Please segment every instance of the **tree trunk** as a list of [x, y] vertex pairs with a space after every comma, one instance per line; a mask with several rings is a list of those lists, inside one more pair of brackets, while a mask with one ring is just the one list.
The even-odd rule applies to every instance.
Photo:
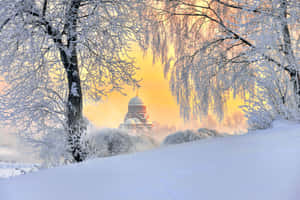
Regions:
[[290, 78], [292, 82], [294, 88], [294, 92], [296, 96], [297, 100], [297, 104], [299, 109], [300, 109], [300, 75], [299, 71], [295, 70], [294, 71], [289, 73], [290, 74]]
[[287, 0], [282, 0], [280, 4], [281, 14], [281, 22], [283, 38], [283, 53], [286, 61], [288, 65], [286, 68], [290, 76], [290, 78], [293, 84], [294, 90], [297, 100], [298, 108], [300, 108], [300, 74], [292, 47], [290, 32], [288, 24], [288, 4]]
[[68, 91], [69, 91], [67, 103], [67, 115], [68, 137], [69, 149], [72, 154], [74, 161], [80, 162], [84, 160], [86, 155], [81, 141], [81, 138], [84, 133], [86, 129], [84, 122], [83, 124], [82, 109], [82, 96], [81, 83], [79, 73], [78, 61], [77, 52], [77, 32], [76, 28], [77, 24], [79, 8], [80, 6], [81, 0], [72, 0], [66, 18], [65, 30], [67, 35], [67, 45], [60, 49], [61, 58], [63, 62], [64, 67], [66, 71], [68, 83]]
[[[81, 85], [80, 81], [78, 65], [72, 62], [67, 70], [68, 83], [68, 87], [69, 93], [67, 104], [67, 124], [69, 129], [68, 132], [68, 140], [70, 148], [70, 150], [75, 161], [79, 162], [83, 160], [84, 160], [84, 153], [82, 147], [81, 141], [81, 137], [84, 133], [85, 129], [83, 122], [82, 113], [82, 96]], [[76, 55], [72, 55], [72, 59], [70, 60], [76, 59]]]
[[81, 84], [78, 65], [76, 49], [73, 49], [71, 54], [68, 58], [68, 54], [65, 51], [61, 50], [60, 53], [67, 76], [68, 84], [68, 91], [69, 91], [67, 103], [67, 114], [68, 140], [69, 150], [72, 154], [74, 161], [78, 162], [83, 161], [85, 157], [85, 153], [81, 142], [81, 138], [84, 133], [86, 129], [84, 122], [83, 124], [82, 109], [82, 95]]

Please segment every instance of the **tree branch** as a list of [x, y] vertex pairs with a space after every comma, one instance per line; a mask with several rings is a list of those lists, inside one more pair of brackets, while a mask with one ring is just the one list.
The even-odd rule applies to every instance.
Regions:
[[42, 13], [43, 17], [45, 17], [47, 8], [48, 0], [44, 0], [43, 8], [43, 12]]
[[[164, 11], [167, 12], [171, 15], [184, 16], [195, 16], [204, 17], [208, 19], [213, 22], [217, 23], [219, 25], [227, 32], [233, 36], [233, 39], [239, 40], [248, 46], [255, 49], [257, 47], [245, 38], [241, 36], [237, 33], [232, 30], [223, 23], [223, 22], [216, 19], [206, 14], [200, 13], [173, 13], [169, 11]], [[263, 53], [261, 55], [268, 61], [269, 61], [286, 70], [290, 73], [294, 70], [287, 68], [289, 67], [284, 66], [273, 58]], [[209, 9], [211, 9], [210, 7]]]
[[62, 38], [61, 40], [61, 35], [59, 33], [55, 28], [51, 26], [50, 22], [46, 20], [44, 16], [42, 16], [38, 13], [32, 10], [28, 10], [24, 9], [24, 12], [29, 14], [37, 18], [36, 22], [39, 24], [43, 25], [45, 27], [45, 31], [53, 40], [56, 45], [58, 45], [58, 48], [62, 49], [63, 45]]
[[4, 27], [8, 24], [10, 20], [18, 15], [18, 13], [15, 14], [15, 15], [11, 17], [6, 19], [1, 25], [0, 28], [0, 33]]

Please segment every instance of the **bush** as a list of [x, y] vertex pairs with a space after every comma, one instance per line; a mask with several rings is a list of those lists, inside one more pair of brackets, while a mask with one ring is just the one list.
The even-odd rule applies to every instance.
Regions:
[[45, 168], [57, 166], [69, 163], [72, 159], [72, 155], [68, 152], [67, 145], [67, 133], [64, 129], [54, 128], [52, 129], [54, 130], [49, 130], [42, 135], [42, 137], [37, 140], [33, 140], [33, 139], [30, 141], [34, 146], [38, 148], [39, 158], [42, 164], [42, 167], [47, 167]]
[[255, 87], [255, 92], [249, 93], [249, 97], [245, 100], [245, 105], [241, 107], [244, 111], [245, 115], [248, 120], [248, 125], [250, 130], [263, 129], [270, 128], [273, 121], [278, 119], [282, 119], [296, 121], [300, 121], [300, 110], [298, 106], [300, 102], [296, 94], [295, 93], [293, 84], [290, 79], [290, 78], [283, 69], [277, 69], [272, 66], [266, 65], [265, 68], [260, 68], [255, 71], [257, 81], [257, 85]]
[[271, 112], [263, 110], [253, 111], [255, 110], [253, 110], [247, 115], [248, 119], [248, 125], [250, 130], [266, 129], [271, 127], [271, 125], [274, 119], [274, 117]]
[[189, 142], [207, 138], [212, 137], [216, 137], [221, 136], [223, 135], [213, 130], [210, 130], [205, 128], [201, 128], [196, 131], [188, 130], [175, 132], [175, 133], [168, 136], [164, 139], [163, 144], [166, 145], [173, 144], [177, 144]]
[[117, 155], [122, 154], [135, 152], [150, 149], [156, 146], [156, 144], [153, 140], [148, 137], [144, 136], [132, 136], [127, 134], [124, 130], [116, 129], [101, 129], [103, 130], [96, 131], [91, 134], [87, 137], [87, 148], [89, 158], [98, 157], [104, 157]]
[[214, 137], [221, 136], [223, 135], [217, 132], [217, 131], [204, 128], [201, 128], [197, 130], [197, 133], [204, 137]]

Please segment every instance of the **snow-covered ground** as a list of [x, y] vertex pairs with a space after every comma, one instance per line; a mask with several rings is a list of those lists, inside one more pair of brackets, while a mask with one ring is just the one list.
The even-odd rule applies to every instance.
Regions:
[[0, 180], [0, 199], [7, 200], [81, 200], [85, 199], [126, 200], [217, 200], [221, 199], [232, 200], [300, 200], [300, 125], [287, 122], [277, 122], [272, 129], [253, 132], [246, 135], [207, 139], [191, 143], [168, 146], [145, 152], [92, 160], [82, 163], [40, 171], [9, 179]]
[[[14, 136], [13, 131], [2, 128], [0, 128], [0, 179], [4, 178], [8, 178], [14, 176], [21, 175], [32, 171], [36, 171], [37, 170], [39, 166], [38, 165], [30, 164], [24, 164], [27, 163], [34, 163], [37, 161], [35, 157], [29, 147], [25, 147], [25, 144], [21, 142], [19, 138], [15, 135]], [[1, 197], [1, 193], [0, 196]]]
[[35, 171], [36, 171], [39, 169], [39, 165], [35, 164], [29, 164], [5, 162], [1, 161], [0, 164], [0, 179], [3, 178], [7, 178], [15, 176], [21, 175]]

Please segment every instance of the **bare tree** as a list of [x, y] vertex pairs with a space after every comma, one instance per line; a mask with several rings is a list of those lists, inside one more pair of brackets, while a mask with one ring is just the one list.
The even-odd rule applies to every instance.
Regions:
[[[149, 41], [156, 55], [160, 56], [165, 65], [165, 75], [170, 77], [170, 86], [180, 105], [183, 116], [188, 119], [192, 116], [197, 117], [206, 115], [210, 108], [222, 118], [228, 95], [235, 94], [245, 98], [249, 95], [254, 98], [258, 92], [258, 86], [264, 89], [268, 84], [269, 91], [265, 91], [265, 95], [271, 94], [279, 97], [282, 104], [287, 104], [287, 94], [295, 96], [294, 100], [297, 105], [295, 109], [299, 113], [300, 103], [300, 56], [299, 45], [300, 39], [299, 35], [300, 29], [299, 25], [300, 19], [300, 3], [296, 0], [255, 0], [251, 1], [243, 0], [182, 0], [166, 1], [153, 1], [149, 7], [148, 17], [154, 21], [149, 30]], [[174, 66], [170, 65], [168, 53], [173, 50], [175, 54]], [[150, 30], [157, 30], [153, 35]], [[273, 78], [265, 77], [272, 74]], [[294, 87], [289, 87], [290, 82]], [[285, 77], [289, 78], [287, 82]], [[274, 88], [275, 92], [271, 92]]]
[[115, 90], [122, 92], [123, 84], [136, 85], [137, 81], [134, 78], [136, 68], [133, 61], [126, 53], [129, 47], [129, 43], [140, 38], [141, 26], [136, 20], [142, 7], [138, 0], [46, 0], [2, 0], [0, 4], [0, 69], [2, 80], [1, 100], [0, 109], [2, 121], [15, 125], [16, 129], [25, 133], [35, 133], [37, 138], [42, 137], [42, 133], [48, 130], [56, 131], [62, 127], [67, 133], [69, 148], [74, 161], [83, 161], [84, 153], [80, 143], [80, 139], [85, 130], [85, 126], [82, 114], [84, 96], [86, 100], [98, 100], [104, 95]]

